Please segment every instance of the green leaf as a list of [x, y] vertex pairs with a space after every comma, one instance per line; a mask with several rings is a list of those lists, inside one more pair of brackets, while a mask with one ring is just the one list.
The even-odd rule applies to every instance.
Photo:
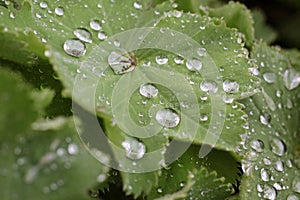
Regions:
[[[88, 199], [88, 189], [97, 183], [97, 181], [104, 182], [109, 168], [102, 165], [90, 156], [84, 148], [78, 138], [73, 122], [73, 118], [58, 117], [52, 120], [45, 120], [40, 118], [40, 113], [41, 105], [45, 106], [49, 99], [48, 92], [42, 92], [38, 94], [17, 75], [0, 68], [0, 98], [0, 107], [1, 111], [0, 118], [0, 157], [2, 161], [0, 165], [0, 186], [2, 190], [1, 199]], [[42, 104], [37, 107], [37, 103]]]
[[299, 87], [296, 86], [299, 84], [300, 58], [299, 52], [293, 51], [286, 51], [273, 47], [269, 47], [263, 43], [259, 43], [254, 46], [252, 56], [256, 65], [260, 66], [260, 76], [262, 80], [262, 93], [256, 95], [244, 101], [246, 111], [249, 117], [249, 130], [246, 136], [245, 143], [241, 149], [244, 156], [242, 163], [245, 174], [242, 180], [241, 191], [240, 195], [242, 199], [258, 199], [262, 198], [271, 199], [295, 199], [299, 198], [299, 179], [300, 175], [299, 166], [299, 139], [298, 135], [299, 131]]
[[276, 31], [266, 23], [266, 21], [265, 16], [263, 12], [259, 10], [253, 10], [252, 13], [254, 22], [255, 38], [257, 39], [261, 39], [265, 41], [268, 44], [272, 43], [276, 39], [277, 35]]
[[222, 18], [225, 20], [228, 27], [236, 28], [242, 33], [245, 35], [245, 41], [248, 46], [251, 46], [255, 38], [254, 33], [253, 21], [251, 12], [242, 4], [237, 2], [229, 2], [229, 3], [220, 8], [212, 9], [209, 12], [209, 16], [215, 17]]

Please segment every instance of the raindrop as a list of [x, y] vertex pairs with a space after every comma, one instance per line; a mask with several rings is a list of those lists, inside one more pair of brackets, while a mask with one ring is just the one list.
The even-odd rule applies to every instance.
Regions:
[[64, 14], [64, 9], [61, 7], [56, 7], [54, 11], [56, 15], [61, 16], [65, 15]]
[[44, 9], [48, 7], [48, 3], [43, 1], [41, 2], [40, 3], [40, 7]]
[[100, 23], [100, 21], [96, 20], [91, 20], [90, 23], [91, 30], [92, 29], [96, 31], [98, 31], [102, 29], [102, 27]]
[[239, 85], [236, 81], [232, 81], [226, 80], [223, 82], [223, 90], [228, 93], [235, 93], [239, 91]]
[[298, 176], [296, 176], [293, 180], [292, 184], [292, 188], [294, 192], [300, 193], [300, 177]]
[[79, 28], [73, 31], [73, 32], [75, 36], [79, 39], [84, 42], [91, 43], [92, 43], [92, 38], [91, 33], [87, 30], [83, 28]]
[[123, 74], [131, 71], [134, 70], [135, 66], [136, 66], [136, 62], [133, 56], [133, 55], [127, 53], [125, 54], [120, 53], [116, 52], [112, 52], [109, 56], [108, 58], [108, 62], [115, 74]]
[[83, 44], [80, 40], [74, 39], [69, 39], [67, 40], [66, 40], [63, 46], [64, 51], [68, 54], [75, 57], [80, 57], [84, 55], [85, 55], [86, 51], [86, 48], [84, 42]]
[[184, 63], [184, 58], [180, 56], [178, 56], [174, 58], [174, 62], [179, 65]]
[[202, 48], [198, 48], [197, 50], [197, 54], [201, 57], [206, 56], [206, 49], [201, 47]]
[[187, 69], [191, 71], [200, 71], [202, 67], [202, 62], [199, 60], [194, 58], [192, 59], [187, 60], [186, 65]]
[[218, 89], [217, 83], [215, 81], [205, 80], [200, 83], [200, 88], [203, 92], [212, 93], [216, 93]]
[[284, 170], [283, 166], [283, 162], [279, 160], [274, 163], [276, 165], [274, 166], [277, 171], [281, 172]]
[[263, 76], [264, 80], [268, 83], [274, 83], [276, 80], [276, 75], [275, 74], [271, 72], [266, 72], [268, 73], [264, 73]]
[[142, 9], [142, 4], [141, 4], [138, 2], [134, 2], [133, 6], [135, 7], [133, 8], [140, 9], [138, 10]]
[[148, 98], [152, 98], [157, 96], [158, 94], [158, 90], [154, 85], [150, 84], [146, 83], [148, 84], [145, 84], [141, 85], [139, 91], [141, 95]]
[[264, 188], [263, 194], [263, 198], [270, 200], [275, 200], [276, 198], [276, 190], [271, 186], [265, 185]]
[[204, 114], [200, 116], [200, 121], [207, 121], [208, 120], [208, 116]]
[[291, 68], [292, 69], [288, 69], [284, 72], [283, 79], [285, 85], [288, 90], [291, 90], [295, 88], [299, 85], [300, 81], [300, 77], [299, 73], [295, 70]]
[[267, 170], [263, 168], [262, 168], [260, 173], [261, 177], [262, 180], [266, 182], [270, 180], [269, 174]]
[[270, 123], [271, 119], [271, 115], [268, 113], [266, 112], [262, 115], [260, 115], [260, 122], [265, 125], [268, 125]]
[[252, 68], [248, 68], [248, 72], [253, 75], [256, 76], [260, 75], [259, 74], [259, 71], [257, 67], [250, 67]]
[[263, 158], [263, 161], [265, 165], [271, 165], [271, 160], [267, 158]]
[[156, 114], [156, 119], [158, 123], [165, 127], [170, 128], [176, 127], [179, 123], [180, 122], [180, 118], [178, 114], [174, 111], [170, 109], [164, 109], [166, 108], [159, 110]]
[[144, 157], [146, 151], [146, 147], [143, 143], [138, 141], [137, 139], [128, 137], [125, 141], [122, 142], [122, 145], [126, 151], [126, 157], [133, 160], [137, 160], [143, 158], [143, 155]]
[[107, 39], [107, 35], [103, 32], [99, 32], [97, 36], [98, 36], [98, 39], [103, 40]]
[[264, 143], [260, 140], [255, 140], [251, 141], [250, 145], [252, 149], [253, 149], [258, 152], [262, 152], [264, 148]]
[[285, 152], [285, 148], [286, 150], [284, 142], [281, 140], [276, 138], [272, 138], [270, 141], [271, 151], [275, 154], [279, 156], [283, 156]]
[[166, 64], [168, 62], [168, 58], [165, 56], [156, 56], [156, 63], [160, 65]]
[[79, 151], [79, 149], [77, 145], [73, 143], [72, 143], [68, 145], [68, 153], [72, 155], [74, 155], [78, 153]]

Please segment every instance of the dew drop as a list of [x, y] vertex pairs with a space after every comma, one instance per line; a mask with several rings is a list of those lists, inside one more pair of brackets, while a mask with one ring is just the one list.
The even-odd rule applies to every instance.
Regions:
[[248, 68], [248, 72], [253, 75], [256, 76], [260, 75], [259, 74], [259, 71], [257, 67], [250, 67], [252, 68]]
[[84, 42], [91, 43], [92, 43], [92, 38], [91, 33], [87, 30], [83, 28], [79, 28], [73, 31], [73, 32], [76, 37], [80, 40]]
[[197, 50], [197, 54], [201, 57], [206, 56], [206, 49], [201, 47], [202, 48], [198, 48]]
[[280, 172], [282, 172], [284, 170], [283, 166], [283, 162], [279, 160], [275, 162], [274, 165], [275, 169]]
[[208, 116], [204, 114], [200, 116], [200, 121], [203, 121], [201, 122], [206, 121], [208, 120]]
[[267, 170], [263, 168], [262, 168], [260, 173], [261, 177], [262, 180], [266, 182], [270, 180], [269, 174]]
[[285, 146], [284, 142], [281, 140], [277, 138], [272, 138], [270, 141], [271, 151], [275, 154], [279, 156], [283, 156], [285, 152], [286, 147]]
[[264, 149], [264, 143], [260, 140], [255, 140], [251, 141], [250, 145], [252, 149], [253, 149], [258, 152], [262, 152]]
[[218, 87], [216, 82], [214, 81], [209, 80], [205, 80], [200, 83], [200, 88], [203, 92], [212, 93], [216, 93], [218, 91]]
[[276, 80], [276, 75], [275, 74], [271, 72], [266, 72], [268, 73], [264, 73], [263, 76], [264, 80], [268, 83], [274, 83]]
[[40, 7], [44, 9], [48, 7], [48, 3], [44, 1], [43, 1], [41, 2], [40, 3]]
[[107, 39], [107, 35], [103, 32], [99, 32], [97, 36], [99, 38], [97, 39], [103, 40]]
[[63, 46], [64, 51], [68, 54], [75, 57], [80, 57], [84, 55], [85, 55], [86, 51], [86, 48], [84, 42], [83, 44], [80, 40], [74, 39], [69, 39], [67, 40], [66, 40]]
[[275, 111], [276, 109], [276, 105], [272, 98], [263, 90], [265, 89], [262, 89], [262, 94], [264, 98], [266, 103], [270, 109], [271, 111]]
[[96, 31], [98, 31], [102, 29], [102, 27], [100, 23], [100, 21], [96, 20], [91, 20], [90, 23], [91, 30], [92, 29]]
[[199, 60], [194, 58], [192, 59], [187, 60], [186, 65], [187, 69], [191, 71], [200, 71], [202, 67], [202, 62]]
[[178, 56], [174, 58], [174, 62], [179, 65], [184, 63], [184, 58], [180, 56]]
[[276, 198], [276, 190], [271, 186], [265, 185], [264, 187], [263, 194], [263, 198], [270, 200], [275, 200]]
[[291, 68], [292, 69], [288, 69], [284, 72], [283, 79], [285, 86], [288, 90], [291, 90], [295, 88], [299, 85], [300, 81], [300, 77], [299, 73], [295, 70]]
[[105, 181], [107, 177], [106, 178], [106, 174], [101, 174], [97, 176], [97, 182], [100, 183], [104, 182]]
[[64, 14], [64, 9], [61, 7], [56, 7], [54, 11], [57, 16], [63, 16]]
[[232, 81], [226, 80], [223, 82], [223, 90], [227, 93], [235, 93], [239, 91], [239, 85], [236, 81]]
[[300, 177], [298, 176], [296, 176], [293, 180], [292, 184], [292, 188], [294, 192], [300, 193]]
[[122, 145], [126, 151], [126, 157], [133, 160], [137, 160], [143, 158], [143, 155], [144, 157], [146, 151], [146, 147], [143, 143], [138, 141], [137, 139], [128, 137], [125, 141], [122, 142]]
[[150, 84], [143, 84], [142, 86], [141, 84], [139, 91], [141, 95], [148, 98], [152, 98], [157, 96], [158, 94], [158, 90], [154, 85]]
[[142, 9], [142, 4], [141, 4], [138, 2], [134, 2], [133, 7], [134, 5], [134, 8], [139, 10]]
[[160, 65], [166, 64], [168, 62], [168, 58], [165, 56], [156, 56], [156, 63]]
[[268, 125], [270, 123], [271, 119], [271, 115], [268, 113], [266, 112], [262, 115], [260, 115], [260, 122], [265, 125]]
[[117, 52], [113, 52], [109, 55], [108, 60], [108, 62], [115, 74], [122, 74], [127, 73], [133, 70], [134, 70], [135, 66], [136, 66], [136, 62], [132, 55], [128, 54], [129, 53], [124, 54]]
[[74, 143], [70, 143], [68, 146], [68, 153], [72, 155], [74, 155], [78, 154], [79, 150], [78, 146]]
[[180, 118], [178, 114], [174, 111], [170, 109], [166, 109], [164, 108], [160, 110], [156, 113], [156, 119], [158, 123], [165, 127], [170, 128], [176, 127], [179, 123], [180, 122]]

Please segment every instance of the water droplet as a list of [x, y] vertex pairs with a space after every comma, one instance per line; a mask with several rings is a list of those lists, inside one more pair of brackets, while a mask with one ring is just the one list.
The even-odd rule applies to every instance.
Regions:
[[216, 93], [218, 89], [217, 83], [215, 81], [205, 80], [200, 83], [200, 88], [203, 92], [212, 93]]
[[284, 170], [283, 166], [283, 162], [279, 160], [275, 162], [274, 165], [275, 169], [280, 172], [282, 172]]
[[56, 15], [61, 16], [65, 15], [64, 14], [64, 9], [61, 7], [56, 7], [54, 11]]
[[269, 174], [267, 170], [263, 168], [262, 168], [260, 173], [261, 177], [262, 180], [266, 182], [270, 180]]
[[270, 200], [275, 200], [276, 198], [276, 190], [271, 186], [265, 185], [264, 188], [263, 194], [263, 198]]
[[274, 83], [276, 80], [276, 75], [275, 74], [271, 72], [266, 72], [268, 73], [264, 73], [263, 76], [264, 80], [268, 83]]
[[92, 38], [91, 33], [87, 30], [83, 28], [79, 28], [73, 31], [73, 32], [75, 36], [79, 39], [84, 42], [91, 43], [92, 43]]
[[223, 82], [223, 90], [228, 93], [235, 93], [239, 91], [239, 85], [236, 81], [232, 81], [226, 80]]
[[281, 140], [277, 138], [272, 138], [270, 141], [271, 151], [275, 154], [279, 156], [283, 156], [285, 152], [286, 147], [285, 146], [284, 142]]
[[186, 65], [187, 69], [191, 71], [200, 71], [202, 67], [202, 62], [199, 60], [194, 58], [192, 59], [187, 60]]
[[206, 49], [201, 47], [202, 48], [198, 48], [197, 50], [197, 54], [201, 57], [206, 56]]
[[102, 29], [102, 27], [99, 20], [91, 20], [90, 23], [91, 30], [92, 29], [96, 31], [98, 31]]
[[69, 39], [67, 40], [66, 40], [63, 46], [64, 51], [68, 54], [75, 57], [80, 57], [84, 55], [85, 55], [86, 51], [86, 48], [84, 42], [83, 44], [80, 40], [74, 39]]
[[138, 140], [134, 138], [129, 138], [129, 137], [124, 141], [123, 140], [122, 145], [126, 151], [126, 157], [133, 160], [137, 160], [143, 158], [143, 155], [144, 157], [146, 151], [146, 147], [143, 143], [138, 141]]
[[123, 74], [131, 71], [134, 70], [135, 66], [136, 66], [136, 62], [134, 58], [134, 56], [129, 53], [122, 53], [124, 54], [117, 52], [113, 52], [109, 55], [108, 59], [108, 62], [115, 74]]
[[180, 56], [178, 56], [174, 58], [174, 62], [179, 65], [184, 63], [184, 58]]
[[287, 200], [299, 200], [299, 198], [294, 194], [290, 194], [287, 198]]
[[164, 192], [163, 191], [162, 188], [158, 187], [160, 188], [157, 188], [157, 192], [160, 193]]
[[107, 35], [103, 32], [99, 32], [97, 36], [99, 38], [97, 39], [103, 40], [107, 39]]
[[105, 181], [107, 177], [106, 174], [101, 174], [97, 176], [97, 182], [100, 183], [104, 182]]
[[293, 107], [293, 101], [292, 103], [291, 99], [288, 98], [287, 101], [287, 107], [288, 109], [292, 109]]
[[260, 140], [255, 140], [251, 141], [250, 145], [252, 149], [253, 149], [258, 152], [262, 152], [264, 148], [264, 143]]
[[37, 177], [40, 169], [39, 166], [35, 166], [30, 168], [29, 169], [26, 173], [24, 179], [25, 182], [29, 184], [33, 182]]
[[168, 62], [168, 58], [165, 56], [156, 56], [156, 63], [160, 65], [166, 64]]
[[141, 84], [139, 91], [141, 95], [148, 98], [152, 98], [157, 96], [158, 94], [158, 90], [154, 85], [150, 84], [143, 84], [142, 86]]
[[208, 116], [204, 114], [200, 116], [200, 121], [207, 121], [208, 120]]
[[268, 113], [266, 112], [262, 115], [260, 115], [260, 122], [265, 125], [268, 125], [270, 123], [271, 119], [271, 115]]
[[262, 89], [262, 94], [266, 102], [266, 103], [270, 109], [271, 111], [275, 111], [276, 109], [276, 105], [272, 98], [263, 90], [265, 89]]
[[271, 165], [272, 164], [270, 159], [266, 158], [263, 158], [263, 161], [265, 165]]
[[76, 155], [79, 151], [79, 150], [78, 146], [74, 143], [72, 143], [68, 145], [68, 153], [72, 155]]
[[170, 109], [164, 109], [166, 108], [159, 110], [156, 114], [156, 119], [158, 123], [165, 127], [166, 127], [170, 128], [175, 127], [179, 124], [180, 120], [180, 118], [178, 114], [174, 111]]
[[40, 2], [40, 7], [44, 9], [48, 7], [48, 3], [43, 1], [44, 2]]
[[141, 4], [138, 2], [134, 2], [133, 6], [135, 7], [133, 8], [140, 9], [138, 10], [142, 9], [142, 4]]
[[252, 170], [253, 164], [252, 162], [246, 160], [242, 160], [242, 164], [241, 162], [242, 166], [242, 169], [245, 175], [248, 176], [250, 175]]
[[292, 184], [292, 188], [294, 192], [300, 193], [300, 177], [298, 176], [296, 176], [293, 180]]
[[260, 75], [259, 74], [259, 71], [257, 67], [250, 67], [252, 68], [248, 68], [248, 72], [253, 75], [256, 76]]
[[300, 81], [300, 77], [299, 73], [295, 70], [291, 68], [292, 69], [288, 69], [284, 72], [283, 79], [285, 86], [288, 90], [291, 90], [295, 88], [299, 85]]

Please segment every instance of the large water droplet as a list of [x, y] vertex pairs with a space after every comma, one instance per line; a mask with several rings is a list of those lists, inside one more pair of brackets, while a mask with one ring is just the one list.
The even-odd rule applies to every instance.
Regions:
[[251, 148], [252, 148], [256, 151], [258, 152], [262, 152], [264, 148], [264, 143], [260, 140], [253, 140], [253, 142], [252, 140], [250, 144]]
[[268, 73], [264, 73], [263, 76], [264, 80], [268, 83], [274, 83], [276, 80], [276, 75], [272, 72], [266, 72]]
[[206, 56], [206, 49], [201, 47], [202, 48], [198, 48], [197, 50], [197, 54], [201, 57]]
[[64, 51], [68, 54], [75, 57], [81, 57], [81, 56], [85, 55], [86, 52], [86, 48], [84, 43], [79, 40], [75, 39], [70, 39], [66, 40], [63, 46]]
[[295, 88], [299, 85], [300, 81], [300, 76], [298, 72], [292, 68], [290, 69], [288, 69], [284, 72], [283, 79], [285, 85], [288, 90], [291, 90]]
[[139, 91], [141, 95], [148, 98], [152, 98], [157, 96], [158, 94], [158, 90], [154, 85], [150, 84], [143, 84], [142, 86], [141, 84]]
[[292, 188], [294, 192], [300, 193], [300, 177], [298, 176], [296, 176], [293, 180], [292, 184]]
[[73, 31], [73, 32], [75, 36], [79, 39], [84, 42], [91, 43], [92, 43], [92, 38], [91, 33], [87, 30], [83, 28], [79, 28]]
[[276, 198], [276, 190], [271, 186], [265, 185], [264, 188], [263, 194], [263, 198], [270, 200], [275, 200]]
[[270, 180], [269, 174], [267, 170], [263, 168], [262, 168], [260, 173], [261, 177], [262, 180], [266, 182]]
[[165, 56], [156, 56], [156, 63], [160, 65], [166, 64], [168, 62], [168, 58]]
[[56, 7], [54, 11], [57, 16], [63, 16], [64, 14], [64, 9], [61, 7]]
[[102, 28], [101, 24], [99, 20], [91, 20], [90, 23], [91, 30], [92, 29], [96, 31], [98, 31], [102, 29]]
[[282, 172], [284, 170], [283, 166], [283, 162], [279, 160], [274, 163], [274, 167], [277, 171]]
[[283, 156], [285, 152], [286, 147], [285, 146], [284, 142], [281, 140], [277, 138], [272, 138], [270, 141], [271, 151], [275, 154], [279, 156]]
[[235, 93], [239, 91], [239, 85], [236, 81], [232, 81], [226, 80], [223, 82], [223, 90], [228, 93]]
[[109, 55], [108, 60], [108, 62], [111, 67], [116, 74], [123, 74], [131, 71], [134, 70], [135, 66], [136, 66], [136, 62], [134, 58], [129, 54], [124, 54], [117, 52], [113, 52]]
[[134, 138], [127, 138], [126, 140], [122, 142], [122, 145], [126, 151], [126, 157], [130, 158], [128, 159], [137, 160], [143, 158], [143, 157], [145, 154], [146, 150], [146, 146], [141, 142]]
[[170, 109], [164, 109], [166, 108], [159, 110], [156, 114], [156, 119], [158, 123], [165, 127], [170, 128], [175, 127], [179, 124], [180, 120], [180, 118], [178, 114], [174, 111]]
[[186, 65], [187, 69], [191, 71], [200, 71], [202, 67], [202, 62], [199, 60], [195, 58], [187, 60]]
[[210, 93], [216, 93], [218, 89], [217, 83], [215, 81], [205, 80], [201, 82], [200, 85], [200, 89], [205, 92]]

